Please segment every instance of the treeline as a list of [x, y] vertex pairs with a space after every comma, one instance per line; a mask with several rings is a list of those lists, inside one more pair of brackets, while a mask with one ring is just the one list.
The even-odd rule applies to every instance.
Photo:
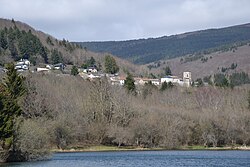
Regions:
[[199, 31], [191, 33], [170, 36], [168, 37], [166, 36], [158, 38], [153, 38], [136, 40], [122, 41], [96, 42], [83, 42], [77, 43], [87, 48], [94, 51], [101, 52], [108, 52], [118, 56], [132, 61], [138, 64], [144, 64], [157, 61], [166, 58], [173, 58], [182, 56], [190, 54], [193, 56], [186, 59], [185, 61], [192, 61], [200, 58], [204, 55], [214, 52], [221, 51], [233, 51], [237, 50], [237, 47], [244, 45], [248, 43], [250, 39], [250, 35], [249, 26], [245, 25], [239, 25], [241, 26], [227, 27], [229, 28], [213, 29]]
[[61, 149], [74, 148], [81, 148], [90, 145], [97, 145], [102, 144], [107, 145], [147, 147], [161, 147], [171, 149], [186, 145], [223, 146], [250, 145], [250, 126], [249, 121], [250, 117], [249, 108], [250, 102], [249, 85], [233, 88], [208, 87], [192, 88], [170, 87], [164, 91], [160, 91], [148, 85], [141, 88], [137, 88], [137, 94], [128, 92], [126, 88], [118, 86], [111, 86], [109, 82], [105, 79], [94, 81], [96, 82], [85, 81], [78, 77], [66, 76], [64, 77], [52, 75], [32, 74], [26, 78], [28, 90], [26, 97], [23, 100], [22, 107], [24, 120], [21, 128], [21, 136], [23, 141], [27, 141], [31, 145], [36, 145], [39, 138], [48, 144], [50, 148], [57, 148]]

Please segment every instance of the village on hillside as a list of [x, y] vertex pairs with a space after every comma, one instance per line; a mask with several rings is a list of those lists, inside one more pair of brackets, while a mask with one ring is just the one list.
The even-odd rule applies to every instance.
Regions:
[[[171, 83], [174, 85], [186, 87], [190, 87], [191, 85], [192, 80], [191, 76], [191, 72], [183, 72], [183, 74], [182, 78], [181, 78], [177, 76], [167, 75], [163, 77], [154, 79], [150, 78], [138, 77], [134, 77], [135, 85], [143, 85], [150, 82], [154, 85], [158, 86], [165, 82], [167, 83]], [[118, 74], [112, 74], [104, 73], [100, 71], [95, 67], [97, 66], [89, 66], [91, 67], [83, 68], [78, 68], [78, 75], [84, 79], [93, 80], [104, 77], [107, 77], [111, 84], [112, 85], [124, 85], [126, 78], [126, 76], [122, 76], [117, 73]], [[15, 63], [15, 69], [19, 72], [23, 72], [28, 70], [32, 72], [45, 73], [49, 73], [52, 71], [59, 70], [63, 72], [65, 69], [66, 65], [62, 63], [54, 64], [55, 65], [47, 64], [43, 66], [45, 67], [39, 67], [33, 68], [31, 71], [31, 64], [29, 60], [25, 59], [22, 59], [16, 62]]]

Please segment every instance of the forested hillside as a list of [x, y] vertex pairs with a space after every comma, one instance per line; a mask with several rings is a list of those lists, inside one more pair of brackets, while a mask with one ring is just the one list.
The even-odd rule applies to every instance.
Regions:
[[[53, 37], [40, 31], [38, 31], [26, 24], [15, 20], [0, 19], [0, 65], [19, 60], [22, 58], [29, 59], [33, 65], [48, 63], [52, 64], [61, 63], [80, 66], [86, 62], [89, 58], [93, 57], [97, 62], [100, 66], [104, 66], [104, 58], [106, 54], [101, 54], [92, 52], [83, 48], [79, 45], [71, 43], [65, 39], [60, 40]], [[115, 57], [118, 64], [121, 68], [125, 70], [129, 69], [136, 72], [137, 67], [127, 61]]]
[[50, 36], [41, 32], [38, 32], [31, 27], [25, 24], [20, 22], [16, 22], [15, 20], [11, 20], [0, 19], [0, 53], [1, 57], [0, 62], [2, 65], [11, 61], [16, 61], [22, 58], [29, 59], [34, 66], [38, 63], [56, 63], [60, 62], [69, 63], [73, 63], [71, 58], [67, 57], [67, 54], [72, 52], [78, 48], [81, 48], [78, 46], [70, 43], [64, 39], [61, 41], [57, 40]]
[[141, 39], [137, 40], [119, 41], [97, 42], [80, 42], [78, 43], [90, 50], [100, 52], [106, 52], [111, 53], [119, 57], [124, 58], [138, 64], [144, 64], [167, 58], [173, 58], [183, 56], [188, 54], [201, 53], [205, 53], [207, 54], [219, 50], [223, 51], [228, 50], [236, 46], [240, 46], [244, 44], [250, 40], [250, 24], [240, 25], [231, 27], [216, 29], [211, 29], [199, 31], [191, 32], [183, 34], [178, 35], [166, 36], [158, 38]]

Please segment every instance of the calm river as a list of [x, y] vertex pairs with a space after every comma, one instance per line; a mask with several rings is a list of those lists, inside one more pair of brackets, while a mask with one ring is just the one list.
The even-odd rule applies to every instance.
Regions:
[[126, 151], [124, 152], [95, 152], [73, 153], [55, 153], [51, 160], [38, 162], [20, 163], [16, 163], [1, 165], [7, 167], [7, 166], [38, 167], [162, 167], [166, 166], [171, 167], [187, 166], [192, 167], [211, 166], [230, 167], [239, 166], [243, 166], [250, 167], [250, 151]]

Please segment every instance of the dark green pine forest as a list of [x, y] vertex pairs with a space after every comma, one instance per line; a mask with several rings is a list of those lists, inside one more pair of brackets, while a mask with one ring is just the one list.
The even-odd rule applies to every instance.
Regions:
[[71, 57], [66, 57], [77, 49], [81, 49], [78, 45], [72, 44], [64, 39], [62, 40], [57, 40], [50, 36], [45, 34], [39, 35], [38, 36], [39, 32], [28, 26], [20, 22], [17, 22], [12, 19], [12, 21], [2, 19], [0, 20], [1, 24], [3, 24], [11, 22], [11, 26], [0, 28], [0, 65], [1, 65], [22, 59], [27, 59], [31, 61], [32, 65], [35, 65], [41, 63], [49, 63], [53, 64], [60, 63], [65, 63], [67, 64], [72, 63]]
[[32, 34], [31, 31], [25, 32], [27, 31], [20, 31], [17, 27], [11, 28], [13, 27], [9, 28], [5, 28], [2, 30], [0, 30], [0, 53], [3, 54], [9, 51], [12, 59], [16, 61], [22, 58], [29, 59], [34, 64], [36, 64], [36, 60], [38, 55], [42, 57], [43, 61], [47, 63], [48, 61], [48, 56], [47, 52], [48, 52], [47, 48], [44, 47], [40, 41], [39, 38]]

